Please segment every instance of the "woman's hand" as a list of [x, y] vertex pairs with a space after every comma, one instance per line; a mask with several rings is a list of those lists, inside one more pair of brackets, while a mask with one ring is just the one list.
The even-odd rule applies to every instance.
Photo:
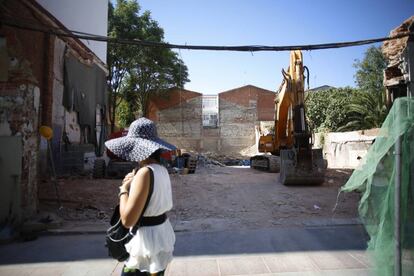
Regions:
[[122, 183], [121, 189], [124, 190], [129, 191], [130, 189], [130, 184], [131, 184], [133, 179], [135, 175], [135, 168], [134, 170], [126, 175], [123, 180]]

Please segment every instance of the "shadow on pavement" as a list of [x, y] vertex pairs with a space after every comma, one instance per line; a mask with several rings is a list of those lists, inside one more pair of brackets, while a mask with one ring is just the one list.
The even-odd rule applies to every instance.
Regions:
[[[317, 227], [307, 228], [276, 228], [255, 230], [211, 232], [181, 232], [175, 234], [177, 238], [174, 256], [204, 256], [248, 254], [264, 254], [288, 252], [294, 252], [362, 250], [366, 249], [367, 237], [365, 230], [359, 225], [346, 226]], [[104, 247], [104, 234], [53, 236], [42, 236], [32, 242], [18, 242], [0, 246], [0, 265], [49, 262], [59, 262], [109, 258], [105, 247]]]
[[86, 234], [82, 235], [71, 235], [41, 236], [36, 240], [25, 242], [17, 242], [0, 246], [0, 265], [8, 264], [25, 263], [56, 262], [75, 261], [90, 259], [97, 259], [108, 258], [107, 251], [105, 245], [104, 234], [95, 234], [91, 235]]
[[279, 228], [245, 231], [198, 233], [177, 233], [177, 241], [175, 251], [175, 256], [214, 255], [241, 254], [253, 254], [291, 252], [318, 251], [351, 250], [365, 250], [367, 245], [368, 237], [363, 227], [359, 225], [354, 225], [350, 226], [336, 226], [324, 227], [302, 228]]

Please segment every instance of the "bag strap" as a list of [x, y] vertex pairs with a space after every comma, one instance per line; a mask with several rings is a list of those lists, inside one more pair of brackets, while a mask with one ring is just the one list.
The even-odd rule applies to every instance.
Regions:
[[151, 167], [147, 166], [150, 172], [150, 183], [148, 195], [143, 209], [139, 218], [135, 226], [133, 226], [132, 231], [133, 234], [135, 234], [138, 228], [144, 214], [147, 208], [153, 193], [154, 185], [154, 175], [153, 170]]

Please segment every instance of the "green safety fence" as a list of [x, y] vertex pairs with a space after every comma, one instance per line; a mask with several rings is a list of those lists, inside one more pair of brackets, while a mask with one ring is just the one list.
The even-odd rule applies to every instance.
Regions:
[[373, 259], [375, 275], [394, 275], [394, 258], [395, 250], [394, 227], [394, 191], [396, 166], [394, 150], [397, 138], [401, 136], [402, 143], [401, 148], [402, 153], [401, 160], [401, 234], [402, 264], [402, 275], [414, 275], [414, 166], [413, 162], [414, 156], [414, 99], [405, 97], [396, 99], [374, 142], [368, 151], [363, 163], [355, 170], [350, 178], [341, 190], [347, 192], [356, 190], [361, 192], [361, 199], [359, 205], [359, 214], [369, 236], [368, 250]]

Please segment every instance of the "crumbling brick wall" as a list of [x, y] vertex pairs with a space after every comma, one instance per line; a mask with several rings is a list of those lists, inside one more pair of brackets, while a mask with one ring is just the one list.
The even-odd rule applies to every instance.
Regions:
[[[412, 81], [414, 78], [414, 64], [413, 60], [414, 52], [414, 43], [413, 39], [407, 36], [401, 38], [383, 42], [381, 49], [388, 63], [387, 67], [384, 71], [384, 86], [386, 87], [387, 95], [387, 104], [390, 109], [393, 101], [394, 100], [399, 97], [407, 96], [407, 91], [414, 91], [414, 82]], [[390, 36], [402, 35], [414, 31], [414, 16], [412, 16], [406, 20], [399, 26], [390, 32]]]
[[161, 96], [156, 95], [152, 97], [149, 106], [149, 119], [153, 120], [157, 125], [159, 136], [180, 148], [188, 149], [198, 151], [207, 151], [227, 153], [236, 153], [255, 144], [256, 140], [256, 128], [260, 123], [260, 121], [273, 121], [275, 92], [270, 91], [250, 85], [224, 92], [219, 94], [219, 124], [218, 128], [202, 128], [202, 94], [186, 90], [172, 89], [167, 92], [167, 95]]
[[186, 90], [174, 89], [170, 89], [166, 95], [152, 97], [149, 108], [149, 118], [155, 122], [157, 127], [158, 135], [162, 138], [178, 147], [178, 148], [191, 150], [200, 151], [202, 146], [202, 94]]
[[[5, 48], [8, 59], [6, 75], [1, 77], [0, 88], [0, 136], [20, 136], [22, 140], [22, 162], [20, 182], [21, 201], [20, 201], [24, 216], [29, 216], [37, 210], [38, 204], [37, 190], [38, 182], [39, 138], [38, 129], [42, 121], [50, 121], [51, 117], [51, 94], [48, 98], [48, 91], [50, 91], [48, 69], [51, 63], [48, 53], [52, 39], [50, 35], [11, 27], [2, 24], [0, 28], [0, 34], [5, 41]], [[0, 16], [5, 19], [18, 16], [27, 20], [38, 20], [22, 1], [7, 1], [1, 3]]]
[[[384, 55], [389, 62], [389, 63], [394, 64], [400, 62], [402, 52], [403, 52], [407, 45], [408, 40], [409, 40], [408, 36], [397, 39], [386, 41], [382, 45], [381, 49]], [[413, 16], [404, 21], [401, 25], [394, 29], [390, 32], [390, 36], [394, 36], [403, 34], [409, 32], [409, 27], [413, 24], [414, 20], [414, 16]]]
[[274, 103], [275, 93], [271, 91], [250, 85], [248, 85], [225, 92], [219, 93], [219, 102], [220, 146], [220, 151], [229, 153], [236, 152], [256, 144], [256, 127], [259, 126], [261, 121], [274, 121]]
[[[24, 211], [24, 216], [29, 216], [35, 212], [38, 204], [37, 192], [38, 180], [37, 169], [39, 141], [38, 131], [39, 125], [40, 91], [38, 87], [32, 84], [19, 82], [21, 83], [0, 83], [0, 136], [20, 136], [22, 139], [22, 173], [20, 177], [21, 183], [20, 189], [21, 193], [21, 207]], [[7, 191], [0, 191], [2, 193]]]
[[[54, 35], [17, 28], [2, 24], [0, 28], [1, 49], [0, 94], [0, 136], [22, 136], [22, 162], [21, 191], [22, 198], [21, 203], [25, 216], [29, 216], [35, 212], [37, 208], [38, 177], [42, 175], [38, 173], [38, 165], [40, 161], [39, 144], [46, 150], [46, 141], [40, 142], [40, 136], [38, 130], [40, 125], [46, 125], [54, 128], [54, 139], [60, 140], [60, 136], [53, 123], [59, 121], [59, 111], [62, 106], [61, 97], [62, 86], [61, 81], [63, 62], [56, 60], [63, 57], [63, 40], [70, 49], [76, 52], [84, 59], [95, 60], [94, 55], [81, 41], [73, 38], [65, 37], [57, 39]], [[7, 22], [23, 22], [28, 25], [32, 24], [42, 26], [65, 28], [61, 23], [54, 18], [35, 1], [27, 0], [19, 1], [0, 1], [0, 17]], [[59, 45], [54, 43], [60, 41]]]
[[219, 108], [220, 146], [220, 151], [228, 153], [232, 152], [236, 152], [244, 148], [251, 146], [255, 143], [255, 127], [257, 120], [257, 112], [256, 107], [251, 107], [237, 104], [220, 98], [219, 103]]

